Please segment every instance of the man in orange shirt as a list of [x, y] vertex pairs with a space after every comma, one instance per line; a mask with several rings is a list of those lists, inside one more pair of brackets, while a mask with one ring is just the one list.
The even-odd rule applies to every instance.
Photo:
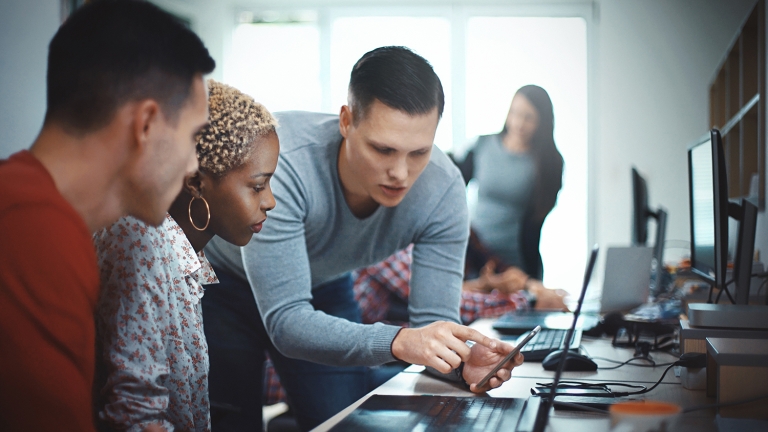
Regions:
[[95, 341], [93, 315], [99, 288], [99, 277], [91, 234], [127, 214], [153, 225], [159, 225], [182, 186], [182, 176], [197, 169], [194, 137], [208, 119], [206, 92], [202, 75], [212, 71], [215, 63], [198, 37], [178, 20], [147, 2], [93, 2], [74, 13], [60, 28], [50, 43], [47, 76], [47, 109], [42, 130], [29, 151], [22, 151], [0, 162], [0, 431], [85, 431], [94, 430], [91, 408]]

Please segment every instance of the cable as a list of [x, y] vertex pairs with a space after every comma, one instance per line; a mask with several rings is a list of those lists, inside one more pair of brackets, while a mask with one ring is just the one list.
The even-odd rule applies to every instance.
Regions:
[[[666, 366], [673, 364], [674, 363], [670, 363], [656, 364], [652, 359], [645, 357], [634, 357], [627, 360], [623, 362], [601, 357], [590, 357], [591, 359], [605, 361], [617, 364], [617, 366], [605, 367], [598, 367], [598, 369], [603, 370], [607, 370], [616, 369], [625, 365], [629, 365], [639, 367], [653, 367], [651, 368]], [[631, 362], [635, 360], [642, 360], [650, 362], [652, 364], [632, 364]]]
[[[572, 388], [589, 389], [591, 388], [604, 390], [610, 393], [615, 397], [619, 397], [643, 394], [651, 391], [657, 387], [663, 380], [669, 370], [676, 365], [679, 365], [680, 361], [671, 364], [666, 368], [661, 377], [654, 385], [649, 388], [641, 385], [636, 385], [616, 382], [608, 383], [588, 383], [576, 381], [561, 381], [556, 388], [562, 388], [567, 389]], [[633, 388], [638, 388], [641, 390], [630, 392], [614, 392], [607, 386], [617, 386]], [[540, 386], [551, 389], [552, 383], [535, 383]]]
[[[577, 381], [559, 381], [557, 388], [560, 389], [594, 389], [603, 390], [614, 395], [616, 394], [608, 387], [611, 386], [616, 386], [640, 389], [640, 391], [645, 390], [647, 387], [637, 384], [631, 384], [616, 382], [602, 382], [592, 383]], [[538, 383], [537, 381], [536, 385], [548, 389], [552, 387], [552, 383]]]
[[[579, 347], [590, 359], [597, 360], [606, 361], [612, 363], [617, 364], [617, 366], [607, 367], [598, 367], [599, 370], [611, 370], [616, 369], [625, 365], [630, 365], [640, 367], [655, 367], [666, 366], [672, 363], [657, 364], [651, 359], [649, 354], [644, 351], [643, 355], [635, 356], [623, 362], [612, 359], [601, 357], [592, 357], [584, 347]], [[631, 362], [635, 360], [643, 360], [647, 361], [651, 363], [650, 365], [638, 364], [632, 364]]]
[[[653, 390], [662, 382], [669, 370], [676, 366], [691, 367], [702, 367], [706, 357], [703, 353], [686, 353], [679, 360], [668, 365], [657, 382], [649, 388], [639, 385], [635, 385], [623, 383], [588, 383], [576, 381], [561, 381], [557, 387], [567, 389], [571, 388], [594, 389], [602, 389], [608, 391], [615, 397], [620, 397], [644, 394]], [[755, 397], [729, 402], [701, 405], [685, 408], [681, 411], [684, 413], [705, 409], [725, 407], [749, 403], [763, 399], [768, 398], [768, 394]], [[555, 401], [555, 403], [570, 407], [596, 412], [604, 413], [607, 411], [576, 404]], [[614, 392], [607, 386], [618, 386], [642, 389], [632, 392]], [[553, 383], [535, 383], [538, 385], [547, 388], [551, 388]], [[615, 361], [608, 359], [604, 359], [610, 361]]]
[[[614, 383], [588, 383], [577, 381], [562, 381], [558, 384], [557, 388], [561, 387], [565, 389], [572, 388], [579, 388], [586, 389], [593, 388], [605, 390], [610, 393], [615, 397], [619, 397], [636, 395], [648, 393], [653, 390], [662, 382], [669, 370], [676, 366], [700, 368], [706, 366], [706, 354], [700, 353], [686, 353], [681, 356], [679, 360], [669, 364], [664, 371], [658, 381], [649, 388], [641, 385], [637, 385], [613, 382]], [[617, 386], [633, 388], [640, 388], [640, 390], [632, 392], [614, 392], [607, 386]], [[552, 383], [535, 383], [539, 386], [546, 388], [552, 388]]]
[[654, 385], [649, 388], [635, 392], [613, 393], [617, 397], [635, 395], [647, 393], [651, 391], [657, 387], [663, 380], [668, 371], [680, 363], [679, 361], [673, 363], [666, 368], [662, 374], [660, 378]]

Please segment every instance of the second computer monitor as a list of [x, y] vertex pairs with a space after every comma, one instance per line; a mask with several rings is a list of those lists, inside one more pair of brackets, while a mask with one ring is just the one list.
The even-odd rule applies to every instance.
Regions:
[[648, 189], [646, 180], [641, 176], [635, 167], [632, 167], [632, 174], [633, 206], [632, 225], [632, 244], [635, 246], [645, 246], [647, 242], [648, 226], [650, 218], [656, 219], [656, 233], [654, 245], [654, 258], [655, 262], [654, 281], [653, 291], [654, 295], [662, 292], [663, 259], [664, 247], [666, 233], [667, 213], [665, 209], [660, 206], [655, 210], [651, 209], [648, 204]]

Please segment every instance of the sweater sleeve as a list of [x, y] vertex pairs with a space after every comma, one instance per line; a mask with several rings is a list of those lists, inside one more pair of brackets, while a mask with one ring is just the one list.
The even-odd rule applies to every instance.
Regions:
[[[436, 321], [446, 321], [460, 323], [460, 307], [464, 260], [469, 234], [468, 212], [463, 184], [460, 177], [456, 177], [437, 206], [430, 215], [425, 230], [414, 242], [411, 281], [411, 289], [408, 306], [411, 327], [421, 327]], [[443, 374], [432, 368], [426, 368], [432, 374], [453, 381], [460, 380], [455, 371]]]
[[279, 168], [271, 183], [277, 204], [264, 228], [242, 251], [244, 267], [267, 331], [275, 347], [286, 356], [329, 365], [342, 366], [362, 365], [369, 366], [381, 364], [394, 360], [390, 346], [400, 327], [378, 323], [370, 325], [359, 324], [315, 310], [311, 304], [311, 273], [305, 237], [304, 222], [307, 215], [308, 200], [306, 191], [302, 186], [299, 176], [289, 164], [284, 162]]
[[410, 322], [413, 327], [421, 327], [436, 321], [448, 321], [460, 323], [459, 311], [463, 273], [464, 259], [469, 233], [468, 213], [463, 184], [457, 176], [429, 216], [424, 231], [414, 240], [412, 270], [410, 286], [409, 309]]

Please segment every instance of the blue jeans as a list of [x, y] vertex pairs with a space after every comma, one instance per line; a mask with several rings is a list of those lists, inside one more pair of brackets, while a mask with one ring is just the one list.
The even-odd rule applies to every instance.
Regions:
[[[308, 430], [318, 425], [360, 398], [402, 370], [401, 365], [372, 368], [364, 367], [334, 367], [286, 357], [279, 353], [268, 337], [249, 283], [218, 268], [214, 269], [221, 283], [208, 286], [202, 301], [205, 332], [209, 348], [210, 362], [209, 388], [211, 404], [212, 429], [227, 431], [253, 431], [262, 429], [262, 416], [265, 352], [269, 353], [301, 429]], [[355, 322], [361, 322], [361, 313], [353, 293], [351, 275], [346, 275], [314, 289], [312, 304], [316, 310]]]

